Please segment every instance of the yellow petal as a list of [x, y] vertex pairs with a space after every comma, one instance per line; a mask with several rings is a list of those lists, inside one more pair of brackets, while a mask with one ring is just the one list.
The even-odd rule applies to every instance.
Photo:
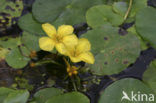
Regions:
[[81, 60], [77, 57], [69, 56], [72, 62], [77, 63], [75, 62], [80, 62]]
[[82, 38], [80, 40], [79, 38], [78, 44], [76, 49], [77, 53], [87, 52], [91, 50], [91, 45], [89, 41], [87, 40], [89, 39]]
[[54, 37], [55, 34], [56, 36], [56, 28], [52, 25], [48, 23], [44, 23], [46, 24], [42, 24], [42, 27], [43, 29], [49, 37]]
[[73, 33], [74, 29], [71, 25], [63, 25], [59, 27], [58, 30], [58, 35], [65, 36]]
[[94, 60], [95, 62], [93, 54], [90, 52], [86, 52], [84, 53], [83, 53], [79, 55], [79, 59], [85, 62], [90, 64], [94, 64]]
[[73, 48], [71, 49], [75, 48], [75, 47], [78, 43], [78, 39], [76, 35], [67, 35], [69, 36], [64, 36], [64, 37], [62, 41], [65, 45], [66, 47], [67, 48]]
[[55, 46], [57, 50], [60, 54], [66, 55], [67, 54], [67, 50], [64, 44], [62, 43], [57, 43]]
[[53, 50], [55, 44], [51, 38], [47, 37], [41, 37], [39, 40], [39, 45], [42, 50], [49, 51]]

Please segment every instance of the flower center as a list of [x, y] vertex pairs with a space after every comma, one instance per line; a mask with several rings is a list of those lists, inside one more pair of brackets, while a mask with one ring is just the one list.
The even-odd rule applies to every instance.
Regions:
[[60, 43], [62, 41], [62, 37], [60, 37], [60, 36], [56, 34], [54, 38], [53, 38], [56, 43]]

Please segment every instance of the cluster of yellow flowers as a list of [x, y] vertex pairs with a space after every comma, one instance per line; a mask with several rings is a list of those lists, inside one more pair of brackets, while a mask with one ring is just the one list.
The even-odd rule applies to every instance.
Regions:
[[71, 60], [73, 63], [83, 61], [87, 63], [92, 64], [94, 63], [94, 57], [92, 53], [90, 52], [91, 48], [91, 44], [90, 43], [87, 39], [83, 38], [78, 39], [76, 35], [74, 33], [73, 35], [74, 28], [70, 25], [63, 25], [58, 27], [58, 30], [52, 25], [48, 23], [44, 23], [46, 24], [42, 24], [42, 27], [45, 32], [48, 36], [44, 37], [41, 37], [39, 40], [39, 45], [42, 50], [47, 51], [52, 51], [54, 48], [55, 47], [58, 52], [63, 55], [68, 56]]

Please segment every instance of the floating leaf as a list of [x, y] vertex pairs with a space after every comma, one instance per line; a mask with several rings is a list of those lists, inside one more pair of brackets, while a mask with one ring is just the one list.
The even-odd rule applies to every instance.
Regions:
[[0, 46], [4, 48], [8, 48], [12, 49], [18, 46], [19, 45], [21, 45], [21, 40], [20, 42], [21, 38], [20, 37], [14, 38], [8, 37], [4, 37], [0, 39]]
[[114, 2], [113, 6], [113, 10], [120, 15], [124, 17], [124, 15], [125, 15], [128, 8], [128, 6], [126, 2]]
[[[122, 79], [117, 81], [106, 88], [101, 94], [101, 96], [98, 103], [154, 103], [156, 102], [151, 102], [148, 100], [153, 100], [152, 97], [153, 99], [155, 95], [151, 89], [146, 85], [139, 80], [130, 78], [125, 78], [127, 79]], [[147, 99], [146, 100], [146, 96], [141, 96], [141, 94], [145, 94], [147, 95]], [[139, 96], [140, 94], [140, 98]], [[142, 99], [143, 97], [143, 101]], [[127, 98], [124, 98], [125, 97]]]
[[62, 95], [56, 96], [48, 100], [46, 103], [90, 103], [89, 99], [84, 95], [78, 92], [70, 92], [72, 93], [67, 93]]
[[31, 13], [29, 13], [23, 16], [19, 19], [18, 24], [20, 27], [21, 28], [25, 31], [29, 32], [36, 35], [44, 35], [45, 34], [42, 29], [41, 24], [36, 21], [33, 17]]
[[149, 67], [145, 72], [143, 75], [143, 81], [149, 85], [153, 90], [156, 94], [156, 75], [155, 77], [156, 73], [156, 60], [152, 62]]
[[39, 36], [37, 36], [27, 32], [23, 32], [22, 38], [22, 42], [24, 45], [25, 46], [31, 51], [33, 50], [38, 51], [40, 50], [38, 40], [39, 40]]
[[16, 90], [16, 91], [9, 93], [10, 94], [6, 97], [8, 98], [5, 98], [4, 103], [26, 103], [29, 97], [29, 92], [26, 90]]
[[147, 7], [143, 9], [138, 12], [136, 16], [136, 29], [138, 33], [139, 31], [139, 33], [143, 38], [144, 39], [149, 42], [150, 42], [150, 44], [156, 48], [156, 15], [154, 15], [152, 14], [156, 14], [156, 9], [151, 7]]
[[[15, 48], [10, 51], [10, 53], [8, 53], [6, 57], [6, 61], [8, 64], [10, 66], [16, 69], [22, 68], [27, 65], [27, 64], [30, 59], [28, 57], [25, 57], [25, 55], [26, 53], [26, 56], [28, 56], [28, 53], [26, 48], [24, 48], [20, 51], [18, 47]], [[23, 52], [24, 54], [20, 53]]]
[[14, 92], [14, 90], [8, 88], [2, 87], [0, 89], [0, 103], [3, 103], [4, 99], [8, 96], [9, 93]]
[[127, 31], [132, 33], [136, 35], [140, 41], [141, 48], [142, 50], [146, 50], [148, 47], [145, 41], [141, 38], [139, 34], [136, 30], [136, 26], [135, 25], [127, 29]]
[[104, 24], [108, 24], [110, 23], [115, 26], [118, 26], [123, 23], [124, 20], [123, 17], [113, 12], [112, 6], [104, 5], [97, 5], [99, 6], [95, 6], [89, 9], [86, 14], [86, 17], [88, 25], [94, 28], [97, 27], [99, 27]]
[[49, 99], [55, 96], [62, 94], [64, 92], [62, 90], [55, 88], [47, 88], [39, 90], [36, 94], [35, 92], [34, 98], [37, 103], [44, 103]]
[[[132, 2], [132, 6], [130, 12], [129, 17], [135, 17], [138, 11], [139, 12], [142, 8], [147, 7], [147, 0], [140, 0], [142, 1], [138, 0], [133, 0]], [[129, 1], [130, 0], [128, 0], [128, 1]]]
[[128, 33], [124, 35], [119, 35], [118, 32], [118, 28], [109, 26], [104, 26], [104, 27], [91, 30], [82, 36], [86, 38], [91, 42], [92, 48], [92, 52], [94, 53], [95, 57], [95, 62], [93, 65], [89, 65], [91, 70], [94, 74], [101, 75], [108, 75], [121, 72], [123, 70], [129, 65], [134, 62], [139, 55], [140, 51], [140, 43], [138, 39], [134, 34]]
[[105, 2], [105, 0], [92, 0], [92, 2], [90, 2], [90, 0], [59, 0], [46, 0], [46, 3], [45, 0], [36, 0], [34, 4], [33, 5], [33, 14], [38, 21], [43, 23], [45, 22], [49, 22], [53, 24], [61, 25], [64, 24], [68, 24], [72, 25], [84, 22], [86, 21], [85, 18], [85, 14], [87, 9], [88, 9], [92, 6], [97, 4], [101, 4]]

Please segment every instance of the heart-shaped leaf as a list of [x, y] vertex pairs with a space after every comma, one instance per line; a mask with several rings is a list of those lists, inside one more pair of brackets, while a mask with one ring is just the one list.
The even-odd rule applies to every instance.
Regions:
[[72, 25], [85, 22], [85, 14], [87, 10], [88, 9], [92, 6], [97, 4], [101, 4], [105, 2], [104, 0], [92, 0], [92, 2], [90, 2], [90, 0], [59, 0], [46, 0], [46, 3], [45, 0], [36, 0], [34, 4], [33, 5], [33, 14], [38, 21], [43, 23], [48, 22], [49, 22], [56, 25], [68, 24]]
[[35, 93], [34, 98], [37, 103], [44, 103], [49, 99], [55, 96], [62, 94], [64, 92], [62, 90], [55, 88], [44, 88], [46, 89], [42, 89]]
[[156, 94], [156, 75], [155, 77], [156, 73], [156, 60], [154, 61], [153, 61], [143, 75], [143, 81], [149, 85], [153, 90]]
[[88, 25], [92, 27], [93, 28], [100, 27], [102, 25], [111, 23], [112, 25], [117, 26], [118, 26], [123, 23], [124, 20], [123, 17], [116, 13], [115, 14], [112, 8], [112, 6], [104, 5], [97, 5], [99, 6], [95, 6], [89, 9], [86, 14], [86, 17]]
[[70, 92], [72, 93], [67, 93], [62, 95], [56, 96], [48, 100], [46, 103], [90, 103], [88, 98], [86, 96], [81, 93], [77, 92]]
[[138, 33], [139, 31], [139, 33], [143, 38], [145, 40], [149, 42], [150, 42], [151, 45], [156, 48], [156, 15], [152, 15], [155, 14], [156, 14], [156, 9], [151, 7], [147, 7], [143, 9], [138, 12], [136, 16], [136, 29]]
[[37, 22], [34, 18], [31, 13], [29, 13], [23, 16], [19, 19], [18, 24], [22, 30], [26, 31], [35, 35], [44, 35], [45, 34], [42, 29], [41, 24]]
[[119, 29], [115, 27], [108, 26], [104, 26], [104, 27], [99, 28], [89, 31], [81, 37], [84, 37], [88, 39], [91, 43], [92, 47], [92, 52], [94, 53], [95, 57], [95, 62], [93, 65], [89, 65], [90, 68], [93, 73], [99, 75], [108, 75], [121, 72], [123, 70], [129, 65], [134, 62], [139, 55], [141, 49], [140, 48], [140, 43], [138, 39], [135, 35], [131, 33], [127, 33], [123, 35], [119, 35], [118, 33]]
[[154, 99], [155, 94], [153, 92], [151, 88], [150, 88], [139, 80], [130, 78], [125, 78], [127, 79], [122, 79], [117, 81], [109, 86], [102, 92], [98, 103], [155, 103], [154, 101], [155, 97]]

